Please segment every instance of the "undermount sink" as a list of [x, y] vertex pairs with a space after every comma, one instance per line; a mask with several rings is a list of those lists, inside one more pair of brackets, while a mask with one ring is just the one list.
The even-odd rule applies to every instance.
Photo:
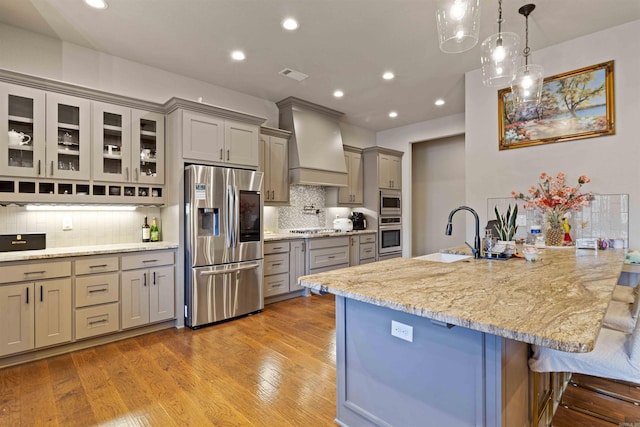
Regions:
[[434, 253], [426, 255], [413, 258], [415, 259], [435, 262], [448, 263], [455, 262], [473, 257], [471, 255], [467, 255], [444, 253]]

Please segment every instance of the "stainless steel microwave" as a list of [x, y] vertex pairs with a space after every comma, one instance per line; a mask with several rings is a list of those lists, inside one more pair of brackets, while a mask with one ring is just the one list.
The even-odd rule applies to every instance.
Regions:
[[401, 191], [391, 190], [384, 190], [380, 192], [380, 216], [401, 216]]

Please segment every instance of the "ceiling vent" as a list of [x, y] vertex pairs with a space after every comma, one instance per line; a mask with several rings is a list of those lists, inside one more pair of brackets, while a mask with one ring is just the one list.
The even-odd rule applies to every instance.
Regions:
[[309, 76], [303, 73], [289, 68], [286, 68], [282, 70], [277, 74], [291, 78], [297, 81], [301, 81], [309, 77]]

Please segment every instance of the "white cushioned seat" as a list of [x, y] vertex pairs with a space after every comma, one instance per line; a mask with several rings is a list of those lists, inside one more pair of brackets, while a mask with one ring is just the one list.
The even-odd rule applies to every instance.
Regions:
[[603, 323], [604, 327], [621, 331], [627, 333], [631, 333], [635, 327], [640, 310], [640, 298], [638, 293], [634, 293], [634, 301], [631, 303], [611, 300], [604, 318]]
[[534, 354], [529, 360], [530, 369], [537, 372], [570, 372], [605, 378], [621, 380], [640, 384], [640, 322], [637, 322], [636, 326], [631, 334], [609, 329], [602, 328], [598, 337], [593, 351], [586, 353], [570, 353], [538, 346], [533, 346]]
[[622, 285], [616, 285], [612, 296], [612, 300], [630, 303], [634, 303], [636, 293], [638, 288]]

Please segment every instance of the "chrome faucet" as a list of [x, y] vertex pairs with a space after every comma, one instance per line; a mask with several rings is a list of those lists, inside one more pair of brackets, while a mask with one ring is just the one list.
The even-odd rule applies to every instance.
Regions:
[[461, 210], [466, 210], [472, 213], [475, 219], [475, 232], [474, 247], [472, 247], [465, 240], [465, 244], [471, 249], [475, 259], [480, 259], [480, 246], [479, 223], [479, 219], [478, 215], [475, 210], [469, 207], [465, 206], [460, 206], [450, 212], [446, 229], [445, 234], [449, 236], [452, 234], [452, 221], [453, 215], [457, 212]]

